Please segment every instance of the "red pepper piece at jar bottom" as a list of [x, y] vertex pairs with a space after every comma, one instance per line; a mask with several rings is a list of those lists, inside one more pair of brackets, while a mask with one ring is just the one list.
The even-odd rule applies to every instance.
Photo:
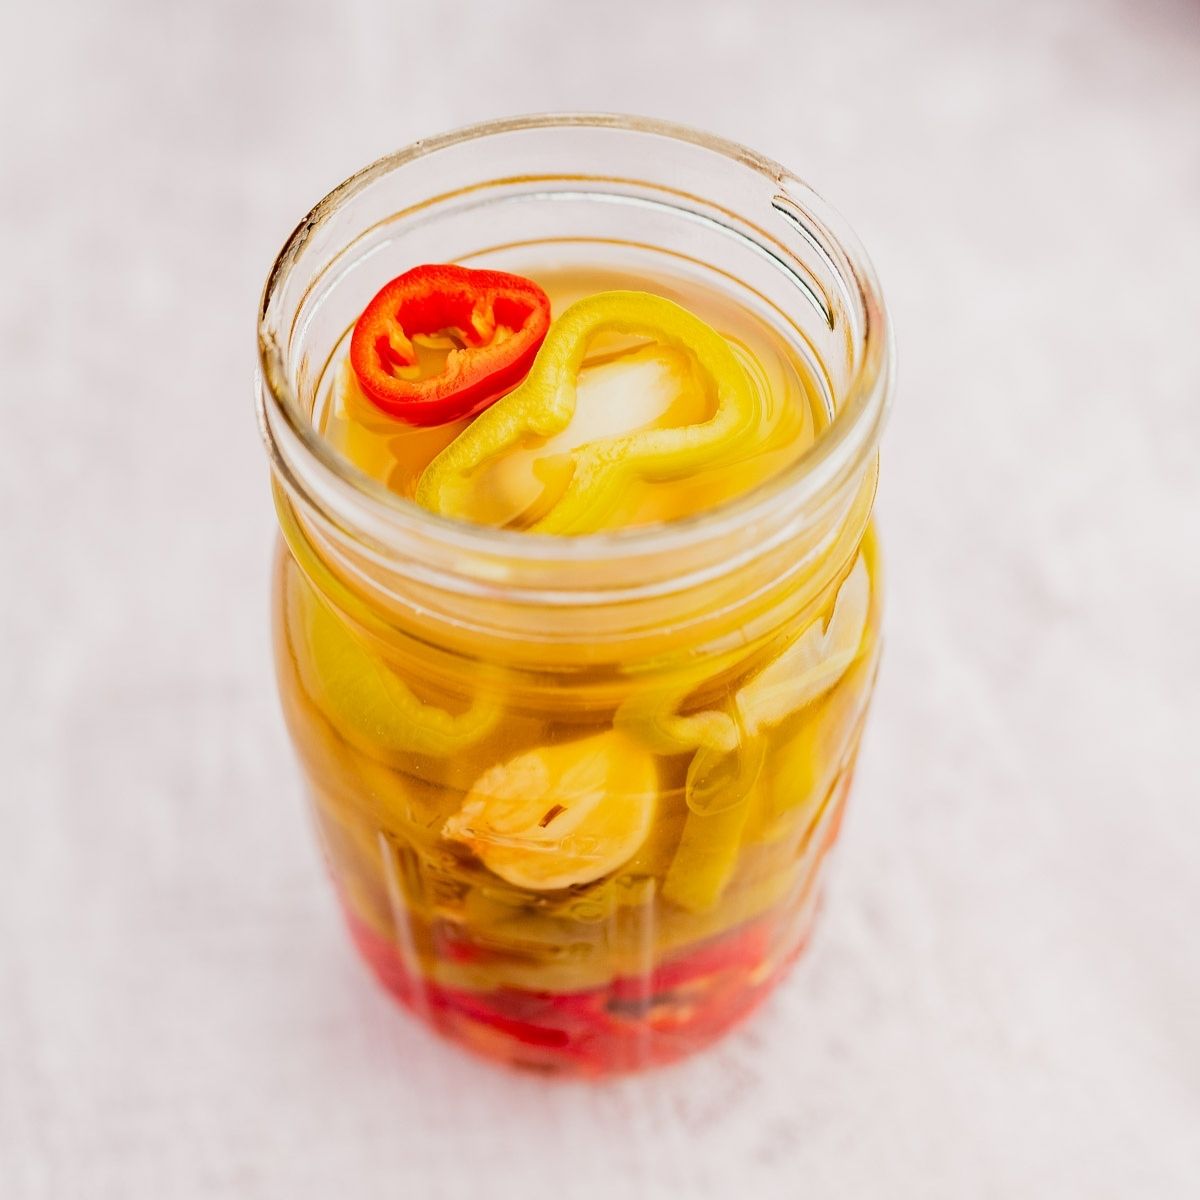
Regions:
[[[544, 291], [530, 279], [498, 271], [470, 269], [449, 263], [418, 266], [387, 283], [369, 303], [354, 326], [350, 350], [351, 364], [363, 392], [382, 411], [414, 425], [431, 426], [474, 415], [525, 378], [550, 325], [550, 302]], [[445, 334], [453, 344], [441, 370], [422, 379], [414, 337]]]
[[759, 920], [719, 937], [681, 957], [668, 968], [670, 982], [687, 982], [686, 994], [659, 990], [659, 971], [652, 976], [654, 994], [644, 997], [646, 1004], [626, 1012], [618, 994], [631, 988], [610, 985], [569, 993], [527, 992], [505, 987], [481, 994], [417, 979], [402, 962], [394, 945], [356, 918], [347, 905], [346, 913], [355, 942], [382, 982], [405, 1004], [424, 1013], [439, 1030], [487, 1055], [524, 1066], [600, 1075], [674, 1060], [714, 1040], [756, 1008], [788, 963], [780, 963], [768, 977], [751, 983], [750, 972], [763, 967], [770, 923]]

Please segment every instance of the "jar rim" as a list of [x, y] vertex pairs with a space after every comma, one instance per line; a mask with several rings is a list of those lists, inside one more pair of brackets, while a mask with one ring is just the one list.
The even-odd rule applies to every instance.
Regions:
[[[809, 186], [777, 162], [735, 142], [674, 123], [644, 117], [602, 113], [549, 113], [505, 118], [472, 125], [414, 142], [360, 169], [325, 195], [296, 226], [272, 265], [260, 301], [258, 327], [258, 405], [260, 429], [275, 468], [296, 491], [295, 477], [278, 444], [276, 419], [281, 419], [289, 441], [316, 473], [324, 500], [339, 498], [364, 507], [377, 542], [414, 535], [436, 539], [445, 549], [465, 555], [503, 555], [510, 563], [536, 565], [612, 562], [658, 555], [728, 537], [785, 507], [790, 511], [816, 503], [856, 469], [875, 448], [890, 406], [894, 385], [894, 348], [890, 323], [873, 266], [848, 223]], [[428, 511], [364, 475], [329, 444], [308, 419], [283, 366], [283, 354], [271, 322], [274, 301], [309, 240], [347, 201], [380, 177], [421, 158], [466, 143], [496, 135], [556, 128], [608, 129], [652, 135], [704, 149], [753, 170], [803, 204], [806, 215], [815, 215], [844, 257], [862, 314], [859, 362], [828, 427], [794, 463], [751, 490], [704, 511], [670, 521], [566, 537], [478, 525]]]

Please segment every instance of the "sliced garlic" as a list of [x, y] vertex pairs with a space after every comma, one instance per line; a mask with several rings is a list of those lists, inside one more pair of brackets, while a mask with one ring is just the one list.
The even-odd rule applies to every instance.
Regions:
[[657, 774], [652, 755], [620, 732], [608, 732], [573, 742], [535, 748], [486, 770], [473, 785], [460, 811], [444, 824], [444, 836], [465, 843], [493, 873], [515, 886], [541, 891], [591, 882], [619, 868], [636, 853], [650, 830], [658, 792]]
[[570, 481], [571, 453], [586, 444], [602, 441], [652, 427], [685, 424], [702, 418], [708, 399], [687, 353], [657, 344], [627, 350], [584, 367], [578, 378], [575, 412], [566, 430], [538, 444], [514, 449], [486, 469], [479, 491], [486, 496], [489, 523], [504, 523], [553, 501]]

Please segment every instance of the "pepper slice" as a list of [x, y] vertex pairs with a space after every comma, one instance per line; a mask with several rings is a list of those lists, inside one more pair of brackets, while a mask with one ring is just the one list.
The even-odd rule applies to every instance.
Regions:
[[[380, 410], [416, 426], [438, 425], [476, 413], [516, 385], [526, 375], [550, 326], [550, 302], [544, 291], [530, 279], [498, 271], [469, 269], [451, 263], [416, 266], [385, 285], [368, 304], [354, 327], [349, 358], [363, 391]], [[440, 370], [427, 374], [428, 361], [446, 353]]]
[[304, 687], [342, 737], [360, 751], [383, 762], [405, 765], [413, 754], [447, 758], [475, 744], [493, 731], [501, 715], [499, 701], [486, 689], [476, 693], [467, 711], [456, 715], [421, 701], [396, 674], [388, 670], [355, 636], [324, 599], [307, 585], [296, 582], [289, 593], [289, 623], [294, 637], [305, 639], [295, 661]]
[[690, 353], [715, 394], [715, 412], [706, 420], [675, 428], [655, 428], [590, 442], [572, 452], [571, 476], [560, 496], [531, 528], [535, 533], [576, 534], [595, 531], [622, 497], [624, 485], [634, 480], [659, 481], [682, 478], [712, 465], [738, 447], [755, 428], [757, 415], [754, 393], [746, 371], [725, 339], [699, 318], [666, 298], [633, 291], [611, 291], [590, 296], [571, 305], [554, 323], [525, 381], [471, 424], [429, 464], [419, 479], [414, 499], [423, 506], [444, 515], [463, 516], [473, 474], [528, 438], [549, 438], [567, 428], [575, 412], [577, 379], [590, 343], [603, 332], [645, 337]]
[[816, 619], [781, 653], [743, 685], [733, 698], [732, 714], [719, 708], [683, 715], [677, 710], [699, 683], [700, 675], [668, 688], [634, 695], [617, 710], [614, 723], [659, 754], [677, 754], [699, 749], [716, 755], [732, 753], [737, 747], [778, 724], [833, 689], [860, 655], [868, 624], [871, 596], [871, 580], [865, 557], [859, 556], [835, 596], [832, 610], [827, 619]]
[[736, 698], [737, 708], [747, 730], [752, 735], [777, 725], [834, 687], [859, 655], [868, 621], [871, 598], [871, 581], [865, 559], [860, 556], [837, 592], [832, 612], [826, 621], [816, 620], [794, 642], [741, 689]]

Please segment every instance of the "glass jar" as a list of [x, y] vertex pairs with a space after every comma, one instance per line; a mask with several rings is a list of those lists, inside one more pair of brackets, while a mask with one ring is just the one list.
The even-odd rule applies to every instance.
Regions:
[[[533, 1068], [596, 1075], [669, 1061], [707, 1044], [748, 1013], [777, 982], [808, 940], [824, 861], [839, 828], [879, 654], [879, 565], [870, 520], [877, 475], [877, 444], [892, 385], [891, 339], [879, 289], [856, 239], [824, 202], [785, 169], [739, 146], [661, 123], [613, 117], [558, 116], [497, 122], [413, 145], [366, 168], [325, 197], [293, 233], [270, 273], [261, 309], [259, 407], [282, 534], [274, 582], [275, 645], [284, 713], [310, 787], [323, 849], [356, 944], [381, 981], [431, 1026], [480, 1052]], [[316, 429], [325, 374], [379, 283], [420, 262], [455, 261], [535, 275], [547, 263], [607, 265], [716, 288], [769, 323], [820, 383], [829, 426], [795, 465], [743, 497], [689, 519], [603, 534], [561, 538], [480, 527], [439, 517], [400, 498], [335, 454]], [[492, 789], [516, 812], [545, 803], [546, 813], [512, 844], [462, 838], [479, 795]], [[603, 837], [556, 828], [555, 786], [607, 813]]]

